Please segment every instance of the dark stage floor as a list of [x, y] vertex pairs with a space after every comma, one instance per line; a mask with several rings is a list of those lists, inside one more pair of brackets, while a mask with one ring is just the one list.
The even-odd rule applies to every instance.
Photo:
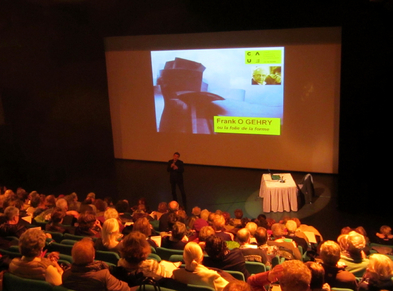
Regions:
[[[245, 216], [253, 218], [262, 212], [262, 200], [259, 196], [259, 189], [262, 174], [268, 170], [218, 167], [195, 165], [186, 165], [184, 176], [184, 182], [188, 200], [188, 207], [198, 206], [213, 211], [218, 210], [227, 211], [233, 215], [233, 211], [237, 208], [241, 208]], [[377, 215], [365, 215], [361, 213], [356, 214], [340, 211], [337, 206], [338, 188], [338, 175], [312, 173], [316, 195], [312, 204], [306, 205], [297, 212], [271, 213], [265, 215], [279, 221], [283, 216], [298, 217], [303, 223], [312, 225], [319, 229], [325, 239], [336, 239], [342, 227], [349, 226], [354, 228], [361, 225], [365, 227], [368, 232], [373, 232], [383, 224], [389, 224], [386, 219]], [[118, 198], [128, 199], [132, 203], [136, 203], [139, 197], [145, 197], [149, 206], [154, 210], [160, 201], [171, 201], [169, 178], [165, 163], [122, 160], [116, 160], [114, 178], [117, 189]], [[295, 181], [299, 182], [306, 173], [291, 172]]]

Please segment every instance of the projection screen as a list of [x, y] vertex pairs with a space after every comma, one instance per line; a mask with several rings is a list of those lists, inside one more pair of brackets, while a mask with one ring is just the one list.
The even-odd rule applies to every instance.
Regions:
[[181, 153], [181, 159], [190, 164], [327, 173], [338, 173], [338, 153], [341, 47], [341, 28], [311, 28], [253, 31], [220, 32], [173, 35], [156, 35], [111, 37], [105, 38], [107, 74], [115, 158], [151, 161], [168, 161], [176, 150]]

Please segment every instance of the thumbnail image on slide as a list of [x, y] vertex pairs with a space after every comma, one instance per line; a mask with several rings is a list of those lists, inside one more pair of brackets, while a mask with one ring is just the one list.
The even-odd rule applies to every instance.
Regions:
[[157, 132], [204, 134], [249, 134], [280, 135], [283, 122], [284, 86], [284, 47], [267, 47], [265, 48], [240, 48], [151, 51], [151, 57]]

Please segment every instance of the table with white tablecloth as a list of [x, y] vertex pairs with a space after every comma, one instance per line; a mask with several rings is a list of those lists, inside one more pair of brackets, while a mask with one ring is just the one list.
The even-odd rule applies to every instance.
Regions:
[[282, 174], [274, 174], [280, 176], [284, 182], [282, 182], [279, 180], [273, 180], [271, 174], [263, 174], [261, 180], [259, 195], [263, 200], [263, 210], [265, 213], [272, 212], [284, 212], [296, 211], [298, 210], [297, 195], [297, 186], [290, 173], [284, 173]]

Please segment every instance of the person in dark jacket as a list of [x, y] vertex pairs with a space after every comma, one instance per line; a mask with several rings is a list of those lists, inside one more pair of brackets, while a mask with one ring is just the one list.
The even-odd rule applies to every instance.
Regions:
[[94, 291], [98, 290], [119, 291], [129, 291], [131, 290], [127, 283], [116, 278], [112, 275], [110, 273], [108, 265], [104, 262], [100, 261], [94, 261], [95, 255], [95, 251], [93, 241], [89, 238], [85, 238], [75, 243], [72, 249], [72, 254], [73, 262], [70, 269], [66, 270], [63, 274], [63, 286], [76, 291]]

